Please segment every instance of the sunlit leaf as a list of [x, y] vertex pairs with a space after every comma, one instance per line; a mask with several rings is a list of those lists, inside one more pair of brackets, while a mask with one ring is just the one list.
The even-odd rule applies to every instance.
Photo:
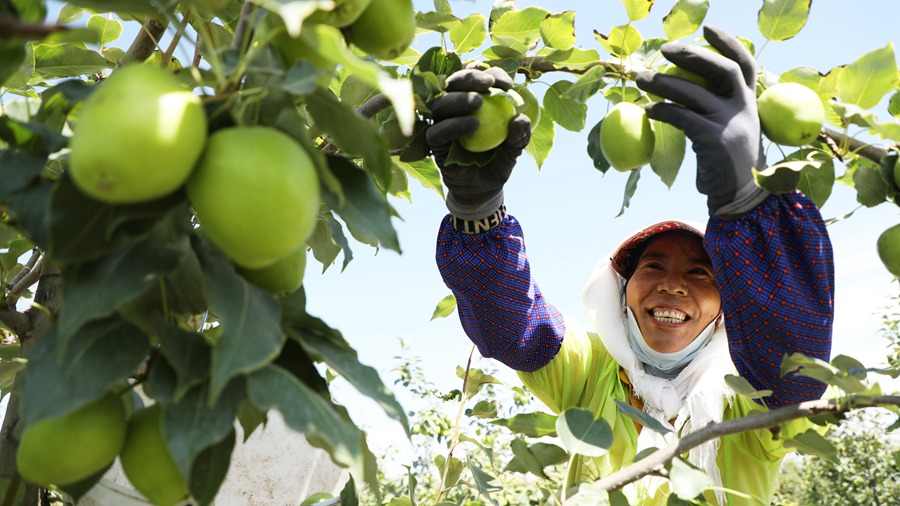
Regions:
[[531, 437], [556, 436], [556, 416], [542, 412], [533, 412], [531, 413], [517, 414], [509, 418], [495, 420], [490, 423], [505, 427], [516, 433]]
[[421, 160], [410, 162], [405, 162], [395, 159], [394, 163], [403, 170], [407, 174], [419, 181], [424, 188], [433, 189], [443, 198], [445, 196], [440, 172], [432, 157], [428, 157]]
[[450, 294], [439, 301], [432, 315], [431, 320], [438, 318], [442, 318], [452, 314], [456, 307], [456, 299], [454, 295]]
[[676, 458], [672, 462], [671, 468], [669, 472], [669, 478], [673, 493], [679, 498], [685, 500], [693, 499], [700, 495], [703, 491], [713, 485], [712, 481], [706, 473], [691, 466], [680, 458]]
[[699, 29], [709, 9], [709, 0], [678, 0], [670, 11], [663, 19], [663, 29], [667, 38], [671, 40], [678, 39], [689, 36]]
[[823, 437], [814, 429], [810, 429], [805, 432], [785, 441], [784, 446], [787, 448], [793, 448], [802, 454], [807, 455], [814, 455], [824, 459], [829, 460], [835, 463], [841, 462], [838, 457], [837, 450], [828, 440]]
[[643, 426], [660, 434], [665, 434], [671, 432], [671, 429], [667, 428], [660, 422], [648, 414], [634, 407], [629, 404], [618, 399], [614, 399], [618, 407], [619, 413], [639, 423]]
[[800, 31], [807, 21], [812, 0], [764, 0], [763, 5], [758, 14], [758, 27], [762, 35], [769, 40], [780, 41], [794, 37]]
[[605, 455], [612, 444], [613, 438], [612, 430], [608, 423], [601, 418], [595, 418], [594, 413], [590, 410], [583, 408], [569, 408], [557, 417], [556, 426], [558, 435], [565, 446], [570, 453], [591, 457], [599, 457]]
[[574, 100], [580, 103], [586, 103], [588, 99], [598, 92], [605, 84], [603, 78], [605, 74], [605, 69], [598, 65], [591, 68], [581, 75], [575, 83], [565, 92], [564, 97]]
[[487, 36], [486, 23], [486, 18], [480, 14], [472, 14], [453, 26], [449, 32], [450, 39], [454, 46], [455, 52], [459, 54], [464, 54], [479, 48], [484, 42]]
[[87, 25], [90, 30], [97, 34], [98, 43], [105, 45], [118, 39], [122, 32], [123, 28], [121, 22], [115, 19], [109, 19], [100, 15], [94, 14], [89, 19]]
[[555, 133], [555, 124], [549, 114], [542, 114], [539, 121], [532, 131], [532, 135], [529, 143], [526, 147], [526, 151], [534, 158], [539, 169], [540, 169], [552, 150]]
[[503, 384], [499, 379], [478, 369], [471, 368], [467, 371], [463, 368], [457, 365], [456, 372], [457, 376], [466, 380], [466, 395], [470, 398], [477, 394], [484, 385], [491, 384]]
[[864, 109], [868, 109], [877, 105], [886, 94], [894, 90], [898, 83], [898, 69], [893, 44], [889, 42], [885, 47], [866, 53], [850, 64], [846, 65], [838, 77], [837, 86], [838, 96], [843, 102], [857, 105]]
[[573, 71], [582, 71], [596, 67], [600, 61], [599, 53], [593, 49], [583, 49], [576, 47], [563, 50], [555, 50], [549, 53], [544, 56], [544, 62], [548, 62], [553, 63], [556, 68]]
[[622, 3], [626, 11], [630, 21], [637, 21], [643, 19], [648, 15], [653, 5], [655, 0], [622, 0]]
[[34, 44], [35, 72], [45, 79], [63, 78], [79, 76], [87, 74], [97, 74], [113, 67], [115, 65], [95, 51], [81, 48], [71, 44]]
[[740, 376], [734, 375], [725, 375], [725, 383], [737, 394], [753, 399], [762, 399], [766, 397], [771, 396], [773, 392], [770, 390], [757, 390], [752, 386], [748, 380]]
[[650, 163], [651, 168], [660, 178], [667, 187], [671, 188], [683, 162], [686, 149], [686, 137], [683, 131], [665, 122], [655, 121], [653, 125], [654, 137], [654, 145]]
[[578, 132], [584, 128], [587, 111], [587, 106], [575, 100], [566, 97], [566, 93], [574, 84], [570, 81], [561, 80], [556, 82], [545, 92], [543, 102], [543, 109], [554, 121], [567, 130]]
[[566, 461], [568, 456], [565, 450], [556, 445], [547, 443], [540, 442], [529, 445], [523, 440], [518, 438], [513, 441], [511, 446], [514, 456], [503, 470], [506, 471], [524, 473], [530, 472], [545, 479], [549, 479], [543, 471], [548, 466], [555, 465]]
[[561, 13], [553, 14], [547, 17], [541, 22], [540, 29], [541, 36], [546, 46], [556, 49], [564, 50], [572, 48], [575, 43], [574, 19], [575, 15], [575, 11], [566, 11]]
[[[454, 487], [457, 484], [464, 469], [464, 465], [462, 461], [456, 457], [452, 457], [449, 465], [449, 469], [446, 470], [446, 480], [443, 482], [444, 488]], [[444, 476], [445, 466], [447, 465], [445, 456], [439, 454], [434, 457], [433, 461], [441, 476]]]
[[510, 10], [501, 15], [491, 27], [491, 37], [495, 45], [502, 45], [507, 46], [517, 51], [524, 52], [530, 49], [541, 38], [540, 27], [544, 19], [551, 14], [548, 10], [538, 7], [527, 7], [520, 10]]

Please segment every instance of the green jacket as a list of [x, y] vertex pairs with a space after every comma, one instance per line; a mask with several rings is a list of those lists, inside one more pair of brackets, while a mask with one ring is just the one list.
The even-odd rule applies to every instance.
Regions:
[[[575, 325], [569, 325], [559, 353], [545, 366], [533, 372], [518, 372], [520, 377], [531, 392], [557, 414], [573, 407], [587, 408], [612, 426], [614, 438], [612, 446], [605, 456], [594, 458], [578, 456], [569, 470], [567, 487], [582, 482], [591, 482], [623, 468], [632, 462], [636, 453], [639, 432], [634, 422], [620, 413], [614, 399], [631, 403], [630, 387], [620, 376], [620, 366], [610, 355], [596, 334], [581, 330]], [[771, 431], [764, 430], [723, 437], [719, 448], [717, 461], [724, 487], [760, 499], [744, 498], [734, 494], [727, 494], [727, 505], [770, 505], [782, 459], [791, 450], [784, 447], [781, 440], [774, 440]], [[669, 494], [667, 483], [654, 492], [648, 490], [642, 480], [624, 490], [632, 505], [664, 505]], [[722, 420], [736, 419], [766, 409], [747, 397], [737, 396], [726, 405]], [[805, 431], [812, 425], [805, 420], [799, 420], [782, 426], [781, 436], [785, 438]], [[704, 495], [713, 504], [717, 504], [715, 494], [709, 490]]]

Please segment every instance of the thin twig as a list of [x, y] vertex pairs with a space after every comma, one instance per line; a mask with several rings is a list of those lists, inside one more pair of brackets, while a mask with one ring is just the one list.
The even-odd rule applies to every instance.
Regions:
[[27, 273], [34, 269], [34, 268], [41, 256], [41, 252], [36, 248], [34, 248], [31, 255], [21, 271], [15, 275], [12, 280], [7, 283], [7, 291], [14, 291], [16, 286]]
[[127, 51], [117, 63], [117, 69], [127, 63], [134, 61], [143, 62], [149, 57], [158, 46], [160, 40], [166, 29], [166, 25], [159, 22], [153, 19], [148, 19], [136, 37]]
[[[827, 128], [823, 128], [820, 136], [824, 136], [832, 141], [827, 143], [834, 149], [840, 160], [847, 153], [853, 152], [877, 164], [880, 163], [881, 159], [889, 153], [886, 149], [873, 145], [864, 142]], [[835, 149], [835, 145], [842, 146], [846, 146], [846, 151], [842, 154], [839, 149]]]
[[237, 50], [242, 53], [244, 48], [246, 35], [249, 29], [250, 20], [249, 19], [254, 7], [253, 1], [245, 1], [240, 12], [231, 45], [231, 49]]
[[9, 291], [7, 299], [11, 305], [14, 305], [16, 301], [26, 289], [38, 282], [41, 274], [41, 270], [43, 262], [43, 258], [41, 258], [34, 267], [25, 272], [25, 274], [20, 278], [17, 281]]
[[[843, 413], [862, 408], [881, 406], [900, 406], [900, 396], [894, 395], [872, 397], [852, 395], [846, 398], [810, 401], [732, 420], [711, 424], [695, 432], [688, 434], [670, 445], [619, 471], [594, 482], [594, 486], [607, 491], [616, 490], [645, 476], [665, 469], [665, 465], [676, 457], [708, 441], [729, 435], [769, 428], [791, 420], [806, 418], [825, 413]], [[577, 505], [578, 494], [576, 493], [565, 502], [566, 505]]]

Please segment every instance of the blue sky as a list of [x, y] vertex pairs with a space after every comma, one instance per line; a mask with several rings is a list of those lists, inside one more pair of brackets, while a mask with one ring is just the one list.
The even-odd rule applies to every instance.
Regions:
[[[608, 105], [600, 96], [590, 99], [587, 126], [583, 132], [569, 132], [557, 127], [553, 150], [540, 171], [529, 155], [522, 156], [505, 190], [507, 208], [522, 222], [533, 273], [548, 300], [570, 316], [586, 323], [580, 290], [597, 260], [608, 253], [625, 235], [652, 222], [673, 218], [706, 222], [705, 200], [694, 188], [694, 160], [689, 150], [675, 185], [669, 190], [646, 167], [630, 208], [617, 219], [627, 175], [613, 171], [604, 175], [594, 169], [586, 152], [588, 129], [603, 117]], [[445, 391], [462, 386], [455, 375], [456, 365], [464, 365], [471, 347], [455, 315], [429, 322], [436, 303], [450, 293], [440, 278], [433, 259], [437, 228], [446, 211], [438, 194], [411, 181], [412, 203], [396, 199], [391, 201], [403, 220], [395, 220], [403, 255], [353, 243], [354, 259], [342, 274], [339, 263], [320, 274], [321, 266], [310, 258], [305, 283], [310, 311], [341, 331], [365, 363], [376, 368], [389, 386], [393, 380], [390, 370], [399, 363], [393, 358], [402, 352], [398, 337], [410, 342], [410, 354], [420, 357], [430, 380]], [[880, 320], [879, 311], [899, 290], [876, 256], [875, 242], [881, 231], [900, 221], [900, 209], [884, 204], [875, 208], [858, 210], [851, 219], [829, 227], [834, 247], [837, 279], [834, 354], [849, 354], [872, 366], [884, 360], [885, 340], [877, 336]], [[815, 0], [807, 26], [792, 40], [769, 43], [759, 57], [758, 65], [777, 75], [801, 64], [825, 72], [887, 44], [896, 33], [896, 20], [900, 18], [900, 4], [894, 0], [872, 0], [851, 3], [835, 0]], [[623, 6], [618, 0], [517, 2], [520, 8], [535, 4], [551, 10], [575, 10], [576, 34], [580, 48], [600, 50], [592, 31], [608, 33], [611, 27], [628, 21]], [[759, 50], [764, 41], [755, 24], [762, 1], [713, 0], [706, 21], [752, 40]], [[348, 405], [357, 422], [371, 430], [376, 448], [398, 432], [400, 426], [380, 419], [378, 407], [336, 384], [336, 396]], [[838, 184], [822, 212], [827, 219], [856, 210], [855, 191]], [[660, 0], [637, 26], [646, 38], [662, 36], [661, 21], [675, 0]], [[455, 14], [461, 18], [472, 13], [490, 14], [491, 0], [450, 0]], [[435, 34], [422, 34], [413, 46], [421, 52], [439, 42]], [[560, 76], [546, 76], [530, 88], [539, 95]], [[433, 11], [431, 0], [415, 0], [417, 10]], [[407, 407], [415, 407], [401, 391], [395, 392]], [[874, 112], [884, 120], [889, 116], [884, 106]], [[482, 358], [474, 367], [497, 367]], [[504, 370], [501, 377], [515, 383], [515, 376]], [[131, 39], [125, 34], [120, 43], [127, 46]], [[770, 163], [778, 160], [773, 152]]]

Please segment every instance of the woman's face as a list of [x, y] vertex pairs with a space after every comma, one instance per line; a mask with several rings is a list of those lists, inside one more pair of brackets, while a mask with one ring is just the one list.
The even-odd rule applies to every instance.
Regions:
[[719, 314], [721, 306], [721, 298], [714, 279], [711, 263], [699, 237], [692, 234], [675, 232], [662, 234], [651, 239], [638, 261], [636, 268], [626, 286], [626, 303], [632, 311], [647, 344], [658, 352], [669, 353], [681, 350], [693, 341]]

